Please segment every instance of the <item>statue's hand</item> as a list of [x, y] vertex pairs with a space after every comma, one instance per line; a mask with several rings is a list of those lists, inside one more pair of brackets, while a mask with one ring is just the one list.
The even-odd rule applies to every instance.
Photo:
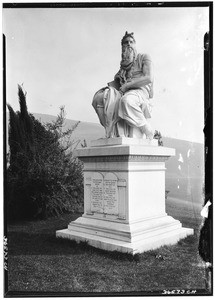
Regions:
[[120, 92], [125, 93], [126, 92], [128, 88], [127, 89], [127, 85], [125, 82], [120, 88]]

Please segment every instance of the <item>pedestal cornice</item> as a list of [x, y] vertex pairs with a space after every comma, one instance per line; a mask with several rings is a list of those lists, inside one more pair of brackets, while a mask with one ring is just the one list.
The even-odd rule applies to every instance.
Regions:
[[103, 160], [112, 161], [117, 161], [121, 160], [126, 161], [150, 161], [152, 160], [159, 161], [157, 160], [164, 161], [171, 156], [175, 156], [175, 149], [161, 146], [150, 145], [138, 144], [134, 144], [134, 139], [131, 139], [132, 144], [123, 144], [104, 146], [93, 147], [89, 147], [78, 149], [73, 153], [84, 161], [89, 160], [94, 161], [98, 160], [99, 161], [105, 161]]
[[167, 160], [168, 160], [169, 156], [160, 156], [142, 155], [114, 155], [112, 156], [86, 156], [88, 157], [83, 156], [79, 156], [79, 159], [83, 161], [85, 163], [96, 162], [94, 163], [101, 162], [163, 162]]

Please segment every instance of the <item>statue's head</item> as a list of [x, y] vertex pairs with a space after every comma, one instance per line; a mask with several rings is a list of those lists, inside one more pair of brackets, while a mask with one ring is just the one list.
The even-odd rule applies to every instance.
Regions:
[[129, 43], [136, 44], [136, 42], [133, 35], [134, 35], [133, 31], [132, 33], [129, 33], [126, 31], [124, 36], [123, 37], [121, 41], [121, 45], [123, 46], [124, 45], [129, 45]]
[[136, 42], [134, 38], [133, 33], [129, 33], [126, 31], [124, 36], [123, 37], [121, 41], [122, 48], [121, 61], [121, 66], [122, 68], [126, 67], [132, 63], [136, 57], [137, 55], [136, 46]]

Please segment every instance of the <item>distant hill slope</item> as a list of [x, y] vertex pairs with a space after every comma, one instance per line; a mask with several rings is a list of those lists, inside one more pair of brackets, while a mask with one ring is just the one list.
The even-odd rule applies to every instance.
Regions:
[[169, 196], [182, 199], [189, 202], [196, 203], [203, 203], [204, 174], [204, 145], [199, 143], [195, 143], [187, 141], [170, 138], [163, 138], [164, 146], [174, 148], [176, 149], [176, 156], [169, 159], [166, 163], [166, 189], [170, 191]]
[[[203, 144], [170, 138], [164, 137], [162, 139], [165, 147], [176, 148], [176, 156], [169, 159], [166, 163], [166, 189], [170, 191], [169, 196], [180, 198], [187, 201], [192, 201], [200, 203], [202, 202], [202, 190], [204, 183], [204, 148]], [[73, 134], [73, 138], [82, 141], [85, 139], [89, 146], [90, 141], [99, 138], [104, 137], [105, 133], [103, 127], [99, 124], [84, 122], [80, 122]], [[43, 114], [33, 114], [40, 122], [45, 123], [54, 121], [57, 117]], [[77, 121], [66, 119], [65, 125], [65, 129], [72, 128]]]
[[[91, 140], [97, 139], [105, 136], [105, 133], [103, 127], [99, 124], [87, 122], [80, 122], [78, 126], [74, 132], [72, 136], [75, 139], [80, 139], [81, 141], [86, 140], [87, 144], [89, 144]], [[45, 123], [55, 121], [56, 117], [51, 115], [43, 114], [38, 114], [36, 113], [32, 115], [34, 115], [36, 119], [38, 119], [41, 123]], [[65, 125], [65, 130], [73, 127], [78, 121], [67, 119], [66, 118]]]

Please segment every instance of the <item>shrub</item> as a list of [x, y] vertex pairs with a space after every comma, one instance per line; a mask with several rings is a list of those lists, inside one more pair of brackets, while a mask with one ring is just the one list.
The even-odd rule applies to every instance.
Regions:
[[35, 119], [33, 115], [27, 112], [26, 97], [21, 86], [18, 86], [18, 91], [20, 107], [20, 112], [15, 113], [10, 105], [8, 107], [10, 116], [9, 131], [10, 161], [9, 167], [7, 171], [7, 209], [9, 218], [44, 218], [66, 212], [71, 212], [83, 210], [83, 175], [81, 162], [73, 156], [73, 150], [77, 143], [71, 140], [71, 136], [73, 132], [78, 125], [78, 122], [71, 130], [63, 131], [65, 116], [64, 108], [62, 106], [55, 122], [49, 123], [43, 125]]

